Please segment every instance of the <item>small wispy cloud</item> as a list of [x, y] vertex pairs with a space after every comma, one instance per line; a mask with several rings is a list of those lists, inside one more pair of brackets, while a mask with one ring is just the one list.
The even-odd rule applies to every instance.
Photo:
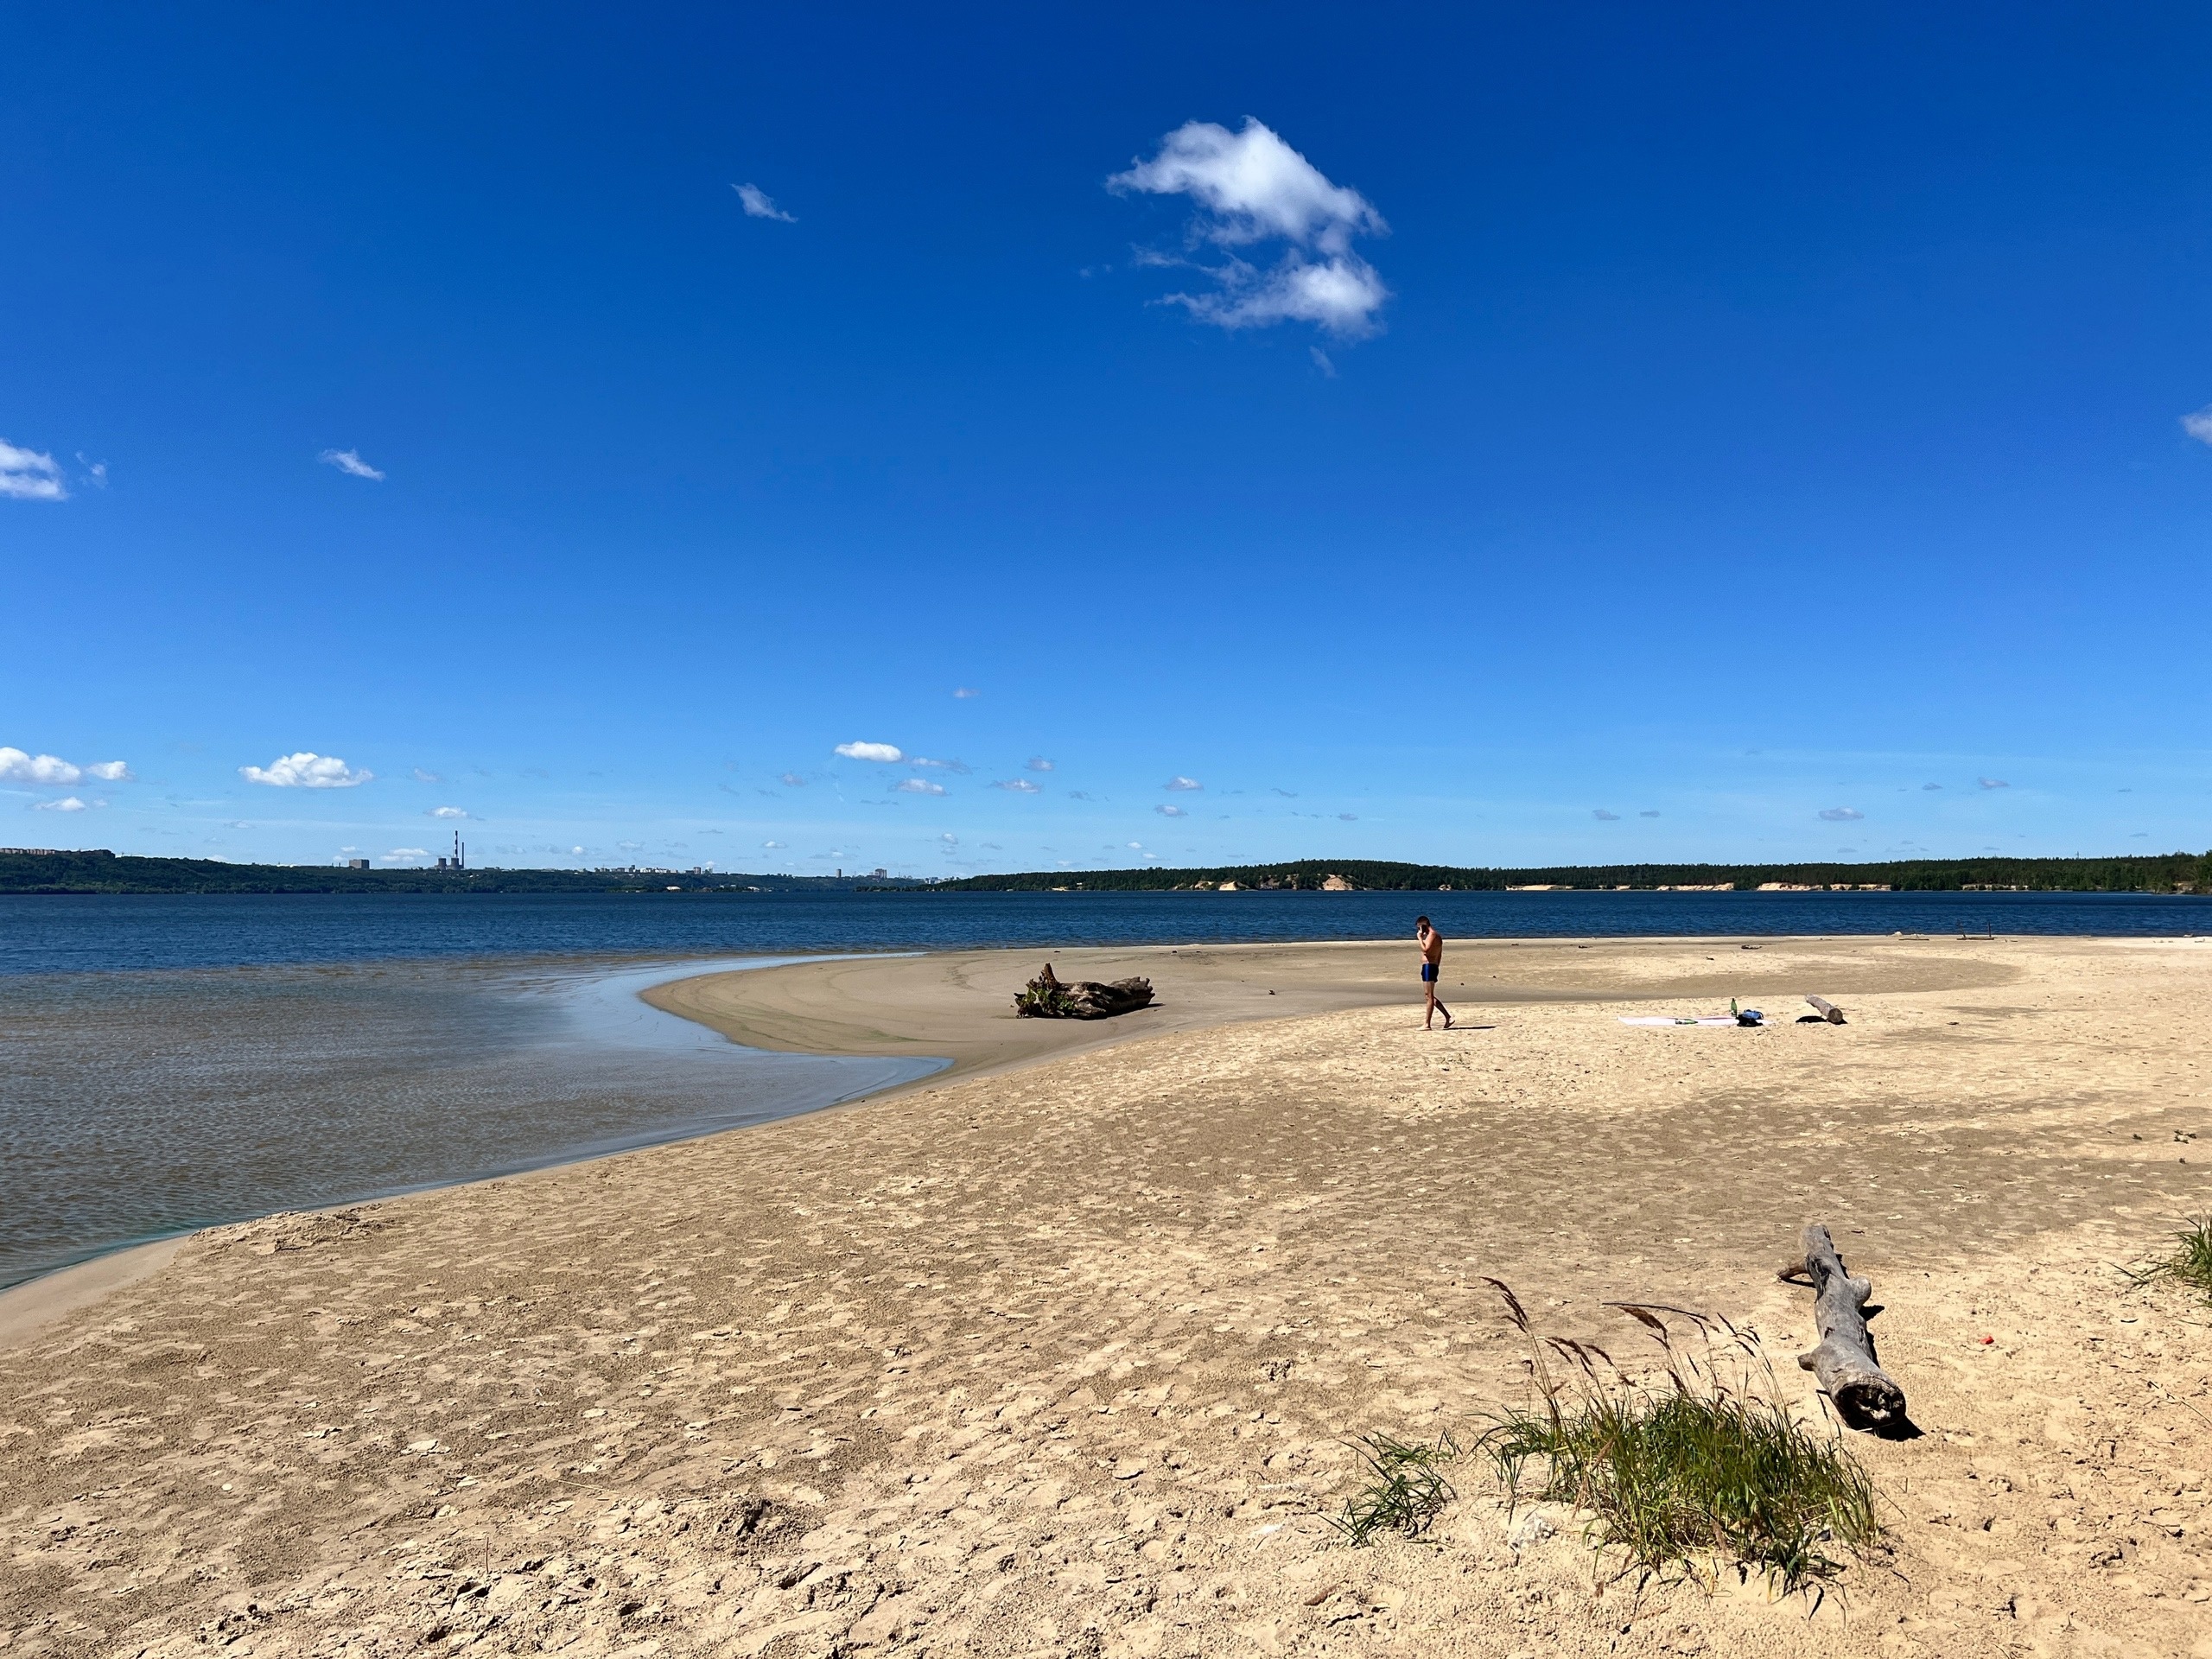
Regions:
[[731, 186], [740, 198], [744, 211], [747, 216], [786, 223], [798, 223], [794, 215], [780, 209], [771, 198], [755, 184], [748, 182]]
[[957, 699], [971, 699], [980, 696], [981, 693], [977, 689], [965, 686], [955, 687], [951, 695]]
[[417, 848], [403, 848], [391, 849], [380, 856], [383, 862], [399, 862], [415, 859], [425, 858], [429, 856], [427, 849]]
[[973, 770], [965, 763], [957, 759], [946, 760], [915, 756], [908, 763], [918, 767], [945, 770], [959, 775], [967, 775]]
[[238, 767], [239, 774], [251, 783], [274, 787], [344, 788], [358, 786], [372, 780], [375, 774], [366, 769], [350, 769], [341, 759], [304, 751], [277, 758], [266, 768], [251, 766]]
[[1924, 783], [1921, 787], [1923, 791], [1941, 791], [1943, 787], [1942, 784], [1935, 782]]
[[1177, 775], [1162, 785], [1163, 789], [1172, 791], [1194, 791], [1203, 790], [1204, 786], [1202, 783], [1187, 776]]
[[1615, 822], [1619, 821], [1620, 815], [1611, 810], [1600, 808], [1592, 810], [1592, 817], [1599, 821], [1607, 822]]
[[1980, 787], [1985, 790], [2002, 789], [2010, 787], [2009, 783], [2005, 780], [1982, 776], [1977, 779]]
[[[1191, 122], [1164, 137], [1157, 155], [1106, 181], [1111, 192], [1189, 196], [1201, 209], [1190, 230], [1192, 242], [1211, 244], [1227, 254], [1219, 266], [1198, 266], [1218, 284], [1212, 293], [1167, 295], [1166, 302], [1183, 306], [1195, 319], [1231, 329], [1294, 321], [1310, 322], [1345, 338], [1370, 334], [1389, 293], [1374, 267], [1351, 248], [1355, 236], [1387, 233], [1383, 219], [1357, 191], [1336, 185], [1265, 124], [1249, 117], [1240, 132], [1208, 122]], [[1266, 242], [1282, 245], [1281, 256], [1265, 270], [1231, 251]], [[1141, 263], [1177, 264], [1154, 256]]]
[[1638, 816], [1644, 818], [1656, 819], [1662, 815], [1656, 810], [1644, 810], [1640, 811]]
[[957, 847], [959, 843], [959, 839], [957, 835], [950, 832], [945, 832], [939, 836], [940, 842], [948, 847]]
[[1348, 812], [1343, 812], [1337, 815], [1339, 820], [1344, 822], [1357, 822], [1357, 815]]
[[59, 502], [68, 499], [60, 468], [51, 454], [20, 447], [0, 438], [0, 498]]
[[989, 786], [999, 790], [1033, 795], [1040, 792], [1040, 786], [1026, 779], [1009, 779], [995, 782]]
[[442, 775], [418, 766], [412, 769], [412, 776], [416, 781], [427, 785], [435, 785], [444, 781]]
[[845, 758], [881, 764], [895, 764], [905, 760], [904, 752], [895, 745], [861, 741], [836, 745], [834, 753]]
[[1024, 763], [1027, 770], [1041, 772], [1049, 772], [1055, 770], [1054, 762], [1050, 759], [1039, 755], [1033, 755]]
[[785, 785], [790, 787], [806, 787], [807, 781], [803, 776], [791, 772], [787, 772], [780, 775], [779, 781]]
[[920, 778], [906, 778], [895, 785], [898, 792], [932, 796], [943, 796], [947, 792], [944, 786], [931, 780]]
[[769, 850], [780, 850], [785, 849], [785, 843], [772, 839], [765, 841], [761, 843], [763, 849]]
[[77, 797], [73, 795], [58, 798], [38, 801], [33, 804], [33, 810], [67, 812], [76, 812], [87, 810], [87, 803]]
[[2189, 436], [2209, 445], [2212, 445], [2212, 404], [2180, 417], [2180, 424]]
[[65, 786], [77, 784], [88, 778], [106, 782], [130, 781], [133, 776], [125, 763], [120, 760], [76, 765], [48, 753], [31, 754], [19, 748], [0, 746], [0, 782], [17, 782], [51, 786]]
[[1085, 791], [1070, 791], [1068, 794], [1068, 798], [1087, 802], [1092, 801], [1093, 798]]
[[1821, 820], [1833, 822], [1844, 822], [1862, 820], [1865, 815], [1860, 810], [1847, 806], [1840, 806], [1822, 810], [1817, 814]]
[[334, 448], [321, 451], [317, 459], [351, 476], [383, 482], [386, 474], [365, 462], [355, 449], [337, 450]]
[[1169, 804], [1160, 804], [1154, 808], [1158, 814], [1173, 818], [1179, 818], [1188, 816], [1185, 809]]
[[82, 452], [79, 450], [76, 454], [76, 458], [84, 468], [86, 478], [98, 488], [105, 489], [107, 486], [108, 467], [105, 461], [94, 462]]
[[1271, 792], [1279, 797], [1286, 798], [1298, 798], [1298, 792], [1278, 788], [1272, 789]]
[[1309, 350], [1311, 360], [1325, 378], [1334, 379], [1338, 378], [1338, 372], [1329, 355], [1319, 346], [1311, 346]]
[[428, 810], [426, 815], [441, 820], [461, 820], [469, 818], [471, 815], [466, 810], [454, 806], [442, 805]]

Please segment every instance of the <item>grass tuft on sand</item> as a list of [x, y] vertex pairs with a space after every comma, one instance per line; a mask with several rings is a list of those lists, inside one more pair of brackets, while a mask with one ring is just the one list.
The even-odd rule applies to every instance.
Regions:
[[2212, 1216], [2189, 1218], [2172, 1236], [2175, 1246], [2170, 1254], [2141, 1269], [2129, 1270], [2129, 1276], [2140, 1285], [2163, 1280], [2170, 1280], [2191, 1287], [2209, 1303], [2212, 1303]]
[[1367, 1469], [1368, 1478], [1347, 1502], [1342, 1516], [1330, 1518], [1330, 1523], [1352, 1548], [1364, 1548], [1379, 1535], [1392, 1532], [1419, 1539], [1455, 1494], [1442, 1471], [1443, 1465], [1459, 1458], [1461, 1450], [1446, 1431], [1433, 1444], [1408, 1443], [1381, 1433], [1357, 1440], [1352, 1444]]
[[[1619, 1571], [1646, 1580], [1716, 1580], [1724, 1566], [1762, 1573], [1785, 1594], [1823, 1584], [1844, 1570], [1843, 1555], [1864, 1558], [1882, 1539], [1874, 1486], [1834, 1428], [1808, 1426], [1784, 1406], [1755, 1338], [1726, 1323], [1677, 1309], [1615, 1304], [1656, 1338], [1665, 1357], [1665, 1382], [1652, 1384], [1630, 1378], [1595, 1344], [1538, 1335], [1510, 1287], [1491, 1280], [1530, 1347], [1537, 1405], [1503, 1414], [1480, 1442], [1516, 1507], [1524, 1497], [1567, 1504], [1592, 1518], [1593, 1542], [1625, 1557]], [[1677, 1344], [1662, 1314], [1688, 1320], [1699, 1335], [1701, 1355]], [[1553, 1358], [1568, 1363], [1566, 1381], [1554, 1372]]]

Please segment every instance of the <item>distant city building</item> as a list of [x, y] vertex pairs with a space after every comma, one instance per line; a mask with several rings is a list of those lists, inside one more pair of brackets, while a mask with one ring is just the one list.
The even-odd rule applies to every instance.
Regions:
[[347, 859], [346, 868], [354, 870], [365, 870], [371, 868], [371, 861], [364, 856]]

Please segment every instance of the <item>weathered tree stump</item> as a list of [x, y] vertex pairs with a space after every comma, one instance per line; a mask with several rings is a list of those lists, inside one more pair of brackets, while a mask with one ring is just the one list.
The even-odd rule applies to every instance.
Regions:
[[1039, 976], [1032, 980], [1014, 999], [1015, 1012], [1022, 1017], [1090, 1019], [1108, 1018], [1145, 1007], [1152, 1002], [1153, 990], [1148, 978], [1133, 977], [1110, 982], [1059, 981], [1048, 962]]
[[1803, 1262], [1785, 1269], [1781, 1276], [1787, 1281], [1809, 1282], [1815, 1293], [1815, 1313], [1820, 1344], [1797, 1358], [1801, 1368], [1812, 1371], [1847, 1424], [1856, 1429], [1882, 1430], [1908, 1422], [1903, 1388], [1880, 1367], [1868, 1328], [1866, 1305], [1872, 1290], [1869, 1280], [1850, 1277], [1826, 1226], [1810, 1224], [1802, 1230]]

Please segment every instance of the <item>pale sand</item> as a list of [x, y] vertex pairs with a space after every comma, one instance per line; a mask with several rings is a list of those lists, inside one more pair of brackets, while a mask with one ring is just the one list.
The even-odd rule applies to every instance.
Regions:
[[[1243, 991], [1300, 1009], [1412, 993], [1406, 947], [1054, 955], [1064, 977], [1142, 960], [1166, 1005], [1112, 1030], [969, 1018], [1010, 999], [1034, 956], [806, 966], [681, 990], [677, 1000], [751, 1037], [951, 1054], [978, 1073], [810, 1117], [496, 1182], [200, 1234], [165, 1265], [0, 1353], [0, 1652], [659, 1652], [2068, 1654], [2212, 1656], [2212, 1562], [2205, 1554], [2212, 1345], [2205, 1309], [2120, 1276], [2184, 1211], [2206, 1209], [2212, 1134], [2203, 997], [2212, 946], [1945, 940], [1454, 947], [1446, 978], [1482, 1030], [1425, 1034], [1404, 1002], [1189, 1030], [1244, 1014]], [[1636, 1353], [1634, 1329], [1599, 1303], [1638, 1296], [1720, 1311], [1764, 1332], [1796, 1396], [1808, 1299], [1772, 1277], [1804, 1219], [1826, 1219], [1887, 1307], [1876, 1328], [1926, 1437], [1853, 1442], [1894, 1504], [1895, 1570], [1854, 1567], [1818, 1616], [1746, 1592], [1591, 1591], [1590, 1556], [1570, 1533], [1516, 1550], [1480, 1465], [1464, 1463], [1435, 1547], [1339, 1548], [1321, 1519], [1349, 1490], [1348, 1434], [1471, 1433], [1522, 1375], [1484, 1274], [1506, 1278], [1550, 1327]], [[1624, 1028], [1618, 1014], [1685, 1012], [1736, 994], [1786, 1018], [1810, 989], [1844, 1003], [1852, 1024], [1752, 1031]]]

